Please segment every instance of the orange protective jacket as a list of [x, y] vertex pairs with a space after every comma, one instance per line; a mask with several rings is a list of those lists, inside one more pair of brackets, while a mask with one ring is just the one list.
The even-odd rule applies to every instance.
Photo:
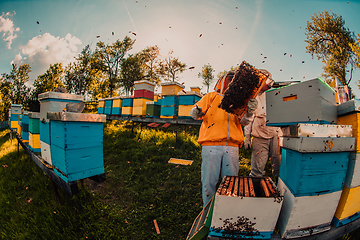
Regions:
[[205, 115], [201, 117], [203, 121], [200, 129], [198, 141], [202, 146], [206, 146], [219, 145], [241, 147], [244, 141], [244, 137], [241, 125], [240, 120], [236, 115], [230, 114], [223, 110], [218, 107], [223, 97], [223, 95], [217, 92], [212, 92], [207, 94], [198, 102], [194, 106], [201, 107]]

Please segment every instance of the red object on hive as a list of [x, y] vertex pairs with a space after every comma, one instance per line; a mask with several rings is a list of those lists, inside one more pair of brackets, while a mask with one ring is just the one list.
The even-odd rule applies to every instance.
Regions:
[[134, 98], [146, 98], [152, 100], [154, 99], [154, 92], [148, 90], [142, 89], [140, 90], [134, 90]]

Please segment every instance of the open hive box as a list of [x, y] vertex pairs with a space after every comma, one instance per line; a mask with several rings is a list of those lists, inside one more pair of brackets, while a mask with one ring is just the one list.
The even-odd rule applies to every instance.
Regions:
[[225, 92], [224, 91], [224, 96], [219, 106], [221, 108], [227, 112], [235, 114], [242, 118], [248, 109], [247, 104], [250, 99], [256, 97], [265, 83], [268, 77], [257, 69], [249, 64], [247, 62], [243, 61], [235, 72], [234, 76]]
[[215, 195], [213, 213], [211, 224], [208, 235], [214, 237], [237, 238], [243, 238], [266, 239], [270, 238], [274, 230], [280, 211], [283, 198], [277, 190], [274, 184], [270, 178], [241, 177], [235, 176], [225, 176]]

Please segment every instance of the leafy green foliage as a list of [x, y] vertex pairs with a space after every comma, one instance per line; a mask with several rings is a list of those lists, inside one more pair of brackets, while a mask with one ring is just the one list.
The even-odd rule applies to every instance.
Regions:
[[316, 13], [311, 17], [311, 21], [307, 21], [307, 25], [305, 29], [306, 40], [304, 41], [307, 43], [306, 52], [311, 53], [312, 56], [316, 55], [319, 60], [321, 60], [325, 64], [323, 68], [325, 72], [325, 77], [330, 77], [331, 79], [338, 78], [343, 85], [348, 85], [351, 80], [351, 74], [349, 80], [346, 79], [347, 66], [350, 64], [350, 71], [353, 72], [354, 62], [354, 53], [350, 45], [355, 43], [354, 34], [349, 29], [345, 28], [345, 22], [341, 16], [336, 14], [325, 11], [317, 14]]
[[203, 83], [206, 87], [207, 85], [207, 93], [209, 93], [209, 87], [211, 83], [212, 83], [214, 79], [214, 75], [213, 74], [214, 70], [211, 66], [210, 64], [205, 64], [202, 68], [202, 72], [200, 72], [198, 73], [198, 77], [203, 79]]

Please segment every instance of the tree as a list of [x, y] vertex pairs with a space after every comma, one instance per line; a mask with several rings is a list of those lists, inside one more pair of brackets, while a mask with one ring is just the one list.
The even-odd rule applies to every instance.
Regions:
[[140, 52], [141, 59], [142, 65], [141, 67], [143, 72], [144, 78], [143, 76], [144, 79], [157, 84], [159, 85], [161, 81], [160, 79], [161, 75], [161, 65], [160, 67], [161, 60], [159, 59], [160, 53], [159, 54], [160, 49], [156, 44], [155, 46], [151, 46], [146, 48]]
[[163, 76], [166, 81], [173, 81], [173, 82], [179, 77], [175, 76], [179, 73], [181, 73], [186, 70], [186, 64], [178, 60], [180, 59], [172, 56], [173, 52], [172, 50], [171, 50], [168, 55], [168, 56], [164, 58], [162, 62], [160, 63], [161, 69], [161, 75]]
[[97, 43], [94, 55], [101, 60], [100, 61], [97, 66], [97, 68], [103, 71], [107, 74], [108, 79], [103, 84], [107, 84], [110, 92], [110, 98], [114, 94], [116, 89], [120, 86], [120, 78], [121, 64], [124, 59], [127, 52], [132, 49], [132, 47], [136, 40], [132, 40], [127, 36], [121, 41], [117, 40], [116, 42], [110, 45], [109, 44], [105, 45], [105, 43], [100, 41]]
[[2, 102], [2, 108], [0, 112], [1, 115], [0, 118], [4, 120], [7, 119], [8, 111], [12, 103], [13, 104], [20, 104], [27, 108], [30, 88], [25, 85], [29, 80], [29, 74], [31, 71], [31, 67], [27, 64], [20, 65], [19, 67], [13, 63], [11, 72], [9, 74], [3, 73], [0, 82], [0, 98]]
[[136, 55], [131, 55], [123, 61], [121, 67], [122, 69], [120, 77], [121, 81], [121, 85], [125, 90], [126, 94], [130, 93], [133, 89], [134, 85], [134, 81], [137, 81], [143, 79], [143, 73], [141, 69], [142, 64], [141, 63], [141, 59], [140, 61], [141, 55], [139, 54], [134, 54]]
[[94, 93], [94, 89], [98, 88], [94, 86], [104, 78], [102, 71], [97, 67], [100, 60], [101, 59], [97, 59], [95, 55], [91, 53], [91, 50], [88, 44], [77, 57], [75, 62], [69, 64], [65, 69], [65, 82], [66, 88], [68, 92], [80, 95], [86, 95], [92, 99], [96, 99], [96, 96], [92, 93]]
[[214, 70], [211, 66], [210, 64], [205, 64], [202, 68], [202, 72], [200, 72], [198, 73], [198, 77], [203, 79], [203, 82], [202, 82], [206, 87], [207, 85], [207, 93], [209, 93], [209, 89], [210, 85], [213, 81], [214, 80], [214, 76], [213, 74]]
[[[351, 45], [355, 43], [354, 34], [348, 29], [344, 27], [345, 23], [342, 16], [324, 11], [326, 12], [315, 14], [311, 17], [311, 21], [307, 21], [307, 25], [305, 31], [306, 38], [305, 42], [307, 43], [306, 52], [311, 54], [313, 58], [315, 56], [325, 64], [323, 68], [325, 73], [324, 76], [334, 79], [338, 78], [343, 85], [347, 85], [351, 82], [352, 73], [354, 69], [354, 53], [351, 47]], [[350, 72], [350, 76], [347, 81], [346, 74], [348, 70]], [[350, 68], [350, 70], [346, 69]]]

